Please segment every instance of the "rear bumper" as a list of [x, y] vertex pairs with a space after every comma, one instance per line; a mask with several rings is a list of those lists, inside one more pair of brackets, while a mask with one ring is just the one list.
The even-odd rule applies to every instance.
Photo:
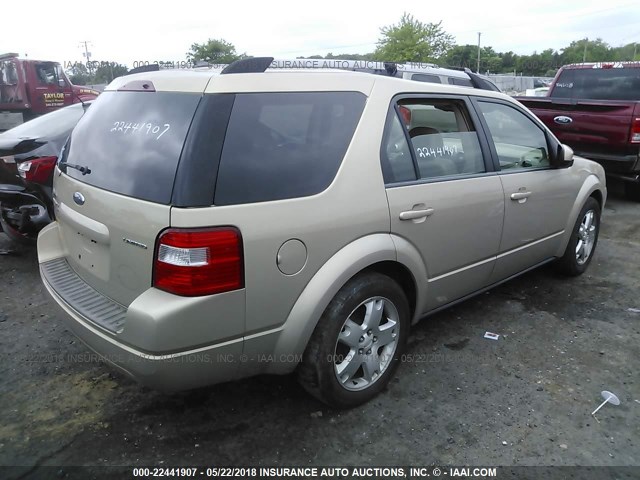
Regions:
[[184, 390], [236, 379], [238, 363], [242, 350], [242, 341], [230, 341], [213, 346], [166, 354], [152, 354], [138, 350], [118, 341], [114, 336], [104, 332], [70, 308], [66, 302], [54, 291], [49, 283], [43, 277], [43, 282], [47, 290], [63, 313], [62, 317], [70, 331], [103, 360], [142, 384], [158, 390], [167, 391]]
[[610, 175], [632, 176], [640, 174], [640, 154], [626, 155], [607, 154], [587, 152], [575, 151], [573, 152], [577, 155], [595, 161], [603, 165], [607, 174]]
[[[71, 269], [64, 271], [65, 252], [58, 240], [58, 228], [55, 222], [42, 230], [38, 243], [41, 278], [48, 292], [62, 312], [61, 318], [72, 332], [102, 359], [141, 383], [155, 389], [167, 391], [183, 390], [223, 382], [237, 378], [242, 361], [243, 338], [240, 334], [234, 338], [220, 328], [220, 317], [228, 323], [237, 320], [243, 329], [244, 291], [238, 291], [221, 300], [229, 309], [219, 308], [211, 311], [211, 299], [177, 297], [151, 288], [138, 297], [129, 307], [120, 306], [102, 296], [85, 283]], [[241, 315], [235, 315], [238, 305], [242, 305]], [[203, 316], [202, 311], [208, 311], [209, 315]]]

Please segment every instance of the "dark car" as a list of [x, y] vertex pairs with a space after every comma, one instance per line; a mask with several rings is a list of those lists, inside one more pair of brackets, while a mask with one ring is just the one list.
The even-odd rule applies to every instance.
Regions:
[[12, 239], [20, 242], [34, 240], [41, 228], [51, 221], [53, 213], [52, 208], [52, 176], [59, 154], [71, 132], [90, 104], [86, 102], [82, 104], [75, 104], [39, 117], [0, 134], [0, 227]]

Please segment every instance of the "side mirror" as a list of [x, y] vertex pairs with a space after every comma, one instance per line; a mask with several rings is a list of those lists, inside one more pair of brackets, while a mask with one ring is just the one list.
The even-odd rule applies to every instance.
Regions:
[[564, 144], [559, 144], [558, 147], [556, 157], [556, 166], [559, 168], [564, 168], [569, 167], [573, 164], [573, 160], [574, 152], [572, 148]]

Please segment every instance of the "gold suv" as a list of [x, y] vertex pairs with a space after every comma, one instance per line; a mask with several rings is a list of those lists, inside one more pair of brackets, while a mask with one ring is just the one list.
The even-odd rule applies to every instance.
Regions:
[[427, 315], [552, 260], [567, 274], [578, 275], [587, 268], [595, 249], [606, 192], [604, 171], [598, 164], [576, 156], [521, 104], [498, 92], [419, 82], [358, 72], [265, 70], [259, 58], [230, 65], [223, 73], [162, 71], [141, 73], [115, 79], [82, 118], [65, 147], [54, 175], [55, 221], [39, 233], [38, 250], [42, 280], [53, 298], [62, 308], [71, 330], [90, 348], [140, 382], [164, 390], [185, 389], [258, 374], [296, 373], [305, 389], [332, 406], [348, 407], [367, 401], [383, 389], [397, 368], [411, 325]]

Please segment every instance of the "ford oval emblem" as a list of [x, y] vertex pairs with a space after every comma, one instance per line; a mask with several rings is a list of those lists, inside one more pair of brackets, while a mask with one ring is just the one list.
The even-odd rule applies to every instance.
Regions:
[[554, 122], [558, 124], [569, 124], [573, 122], [573, 120], [571, 117], [565, 116], [557, 116], [554, 118]]
[[79, 205], [83, 205], [85, 202], [85, 197], [79, 192], [75, 192], [73, 195], [73, 199], [76, 204]]

